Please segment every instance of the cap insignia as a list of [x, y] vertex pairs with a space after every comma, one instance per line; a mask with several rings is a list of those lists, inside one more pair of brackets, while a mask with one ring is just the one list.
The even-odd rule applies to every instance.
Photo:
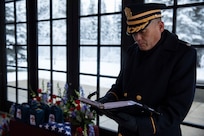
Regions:
[[132, 17], [132, 13], [130, 8], [126, 7], [124, 11], [125, 11], [125, 14], [127, 18]]

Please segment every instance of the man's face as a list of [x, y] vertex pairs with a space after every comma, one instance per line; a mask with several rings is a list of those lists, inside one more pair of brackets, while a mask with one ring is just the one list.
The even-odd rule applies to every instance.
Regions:
[[153, 48], [157, 43], [160, 39], [161, 38], [161, 34], [164, 30], [164, 23], [159, 19], [155, 19], [150, 22], [150, 23], [145, 29], [140, 31], [136, 33], [133, 33], [132, 36], [135, 41], [135, 43], [136, 41], [138, 45], [140, 49], [140, 50], [147, 51]]

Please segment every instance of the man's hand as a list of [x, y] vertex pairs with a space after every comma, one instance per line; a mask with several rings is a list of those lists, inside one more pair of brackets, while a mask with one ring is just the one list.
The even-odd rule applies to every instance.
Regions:
[[[105, 97], [102, 97], [95, 101], [102, 103], [105, 103], [109, 101], [108, 97], [107, 96], [103, 96]], [[95, 112], [100, 116], [104, 115], [103, 114], [101, 111], [101, 109], [96, 108], [98, 107], [91, 106], [91, 110], [97, 111]]]
[[102, 97], [95, 101], [97, 101], [101, 103], [111, 102], [116, 101], [116, 99], [114, 95], [110, 93], [108, 93], [103, 97]]
[[[110, 102], [115, 101], [115, 96], [110, 93], [107, 93], [106, 95], [102, 97], [95, 101], [102, 103]], [[91, 109], [91, 110], [95, 110], [98, 115], [102, 116], [103, 115], [103, 111], [102, 113], [101, 110], [97, 108], [92, 106]]]

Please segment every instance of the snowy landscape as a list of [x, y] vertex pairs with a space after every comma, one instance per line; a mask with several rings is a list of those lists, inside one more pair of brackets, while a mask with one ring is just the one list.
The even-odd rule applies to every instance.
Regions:
[[[119, 72], [120, 68], [119, 66], [118, 68], [118, 63], [115, 63], [101, 62], [103, 66], [103, 70], [111, 75], [117, 76]], [[84, 67], [82, 68], [89, 71], [92, 71], [92, 73], [95, 73], [96, 71], [96, 63], [94, 62], [89, 61], [87, 62], [83, 61], [85, 62], [80, 62], [80, 67]], [[204, 84], [204, 67], [200, 68], [197, 68], [197, 80], [199, 84], [202, 83]], [[83, 84], [80, 86], [87, 85], [93, 86], [97, 85], [94, 83], [97, 81], [93, 80], [94, 81], [87, 79], [83, 78]], [[18, 80], [27, 80], [26, 75], [27, 77], [27, 72], [21, 71], [22, 72], [17, 72], [19, 73], [18, 78], [19, 76]], [[14, 75], [16, 74], [14, 72], [10, 72], [7, 74], [9, 81], [7, 82], [11, 82], [16, 80]], [[56, 67], [62, 68], [64, 66], [65, 69], [64, 61], [60, 60], [57, 60], [58, 64], [54, 67], [58, 68]], [[101, 85], [101, 87], [109, 88], [110, 87], [110, 83], [106, 80], [104, 80]], [[47, 76], [46, 72], [45, 74], [42, 73], [39, 78], [41, 79], [45, 79], [49, 80], [49, 78], [46, 78]], [[61, 74], [59, 74], [58, 79], [60, 81], [65, 82], [67, 81], [62, 79], [64, 78], [60, 78], [61, 76]], [[40, 62], [44, 63], [42, 64], [45, 65], [50, 63], [46, 60], [44, 60]], [[89, 67], [91, 66], [95, 66], [95, 67]], [[105, 82], [106, 81], [108, 82]]]

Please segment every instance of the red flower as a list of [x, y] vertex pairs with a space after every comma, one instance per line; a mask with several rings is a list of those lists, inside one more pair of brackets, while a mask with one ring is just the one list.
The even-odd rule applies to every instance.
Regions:
[[57, 96], [53, 94], [52, 97], [53, 98], [57, 98]]
[[37, 96], [36, 99], [37, 101], [41, 101], [41, 97]]
[[6, 118], [6, 114], [2, 114], [2, 118]]
[[38, 93], [42, 93], [42, 89], [38, 89], [37, 91]]
[[78, 100], [75, 100], [75, 103], [79, 105], [80, 104], [80, 100], [76, 99]]
[[76, 107], [77, 110], [79, 111], [81, 108], [79, 103]]
[[82, 127], [77, 127], [76, 131], [80, 133], [82, 133], [83, 130]]
[[70, 111], [74, 111], [74, 108], [70, 108]]
[[48, 102], [52, 103], [53, 100], [51, 99], [50, 98]]
[[56, 104], [59, 105], [60, 105], [61, 101], [56, 101]]

